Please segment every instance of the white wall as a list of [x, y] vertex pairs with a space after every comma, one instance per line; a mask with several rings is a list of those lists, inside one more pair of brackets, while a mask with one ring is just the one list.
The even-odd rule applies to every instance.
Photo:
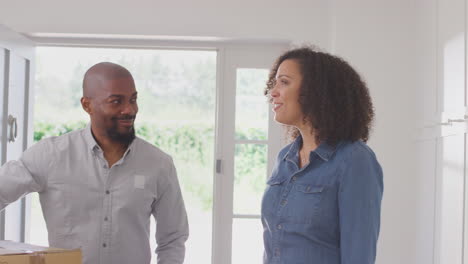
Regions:
[[411, 92], [414, 88], [415, 80], [413, 72], [414, 68], [414, 9], [409, 1], [404, 0], [382, 1], [365, 0], [343, 1], [337, 0], [333, 9], [334, 13], [333, 52], [348, 60], [362, 74], [370, 89], [376, 111], [376, 121], [370, 143], [376, 153], [384, 171], [384, 193], [382, 213], [381, 234], [378, 247], [378, 264], [390, 264], [399, 263], [404, 264], [421, 263], [414, 260], [415, 242], [417, 222], [417, 213], [415, 199], [417, 192], [418, 180], [412, 173], [411, 165], [414, 160], [410, 133], [413, 120], [411, 106]]

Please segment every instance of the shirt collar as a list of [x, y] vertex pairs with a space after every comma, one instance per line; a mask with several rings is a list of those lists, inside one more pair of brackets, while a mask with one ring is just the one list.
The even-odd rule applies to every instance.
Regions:
[[91, 126], [89, 122], [86, 127], [84, 129], [84, 138], [87, 145], [90, 150], [93, 151], [97, 148], [99, 148], [99, 146], [94, 138], [91, 131]]
[[[85, 141], [88, 147], [88, 149], [92, 151], [93, 152], [99, 149], [101, 149], [97, 142], [92, 134], [91, 127], [90, 123], [88, 123], [84, 130], [84, 135]], [[136, 137], [128, 147], [123, 156], [124, 157], [126, 157], [131, 151], [134, 147], [135, 145]]]
[[[319, 144], [319, 146], [311, 153], [314, 153], [323, 160], [327, 161], [331, 158], [338, 148], [342, 143], [343, 142], [339, 142], [336, 146], [330, 145], [325, 142], [323, 142]], [[302, 144], [302, 137], [299, 135], [294, 141], [291, 145], [287, 153], [284, 155], [283, 160], [285, 160], [289, 158], [293, 160], [297, 160], [299, 153], [300, 148]]]

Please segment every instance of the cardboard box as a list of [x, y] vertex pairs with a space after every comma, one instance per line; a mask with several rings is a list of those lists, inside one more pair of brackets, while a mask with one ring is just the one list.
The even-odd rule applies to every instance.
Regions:
[[0, 241], [0, 264], [82, 264], [82, 257], [80, 249], [72, 250], [42, 247], [21, 243], [9, 241]]

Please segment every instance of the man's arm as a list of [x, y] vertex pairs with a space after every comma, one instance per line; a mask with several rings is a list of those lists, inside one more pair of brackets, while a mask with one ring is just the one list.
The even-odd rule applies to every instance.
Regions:
[[46, 142], [40, 142], [35, 145], [24, 152], [19, 160], [15, 160], [7, 162], [0, 169], [0, 211], [4, 209], [9, 204], [17, 200], [28, 193], [35, 192], [39, 192], [43, 190], [45, 185], [45, 173], [50, 164], [51, 157]]
[[188, 238], [189, 232], [188, 222], [186, 212], [179, 185], [175, 168], [171, 159], [166, 185], [165, 183], [160, 189], [162, 193], [153, 206], [153, 214], [156, 220], [156, 241], [158, 245], [156, 251], [158, 261], [157, 264], [182, 264], [185, 256], [185, 243]]

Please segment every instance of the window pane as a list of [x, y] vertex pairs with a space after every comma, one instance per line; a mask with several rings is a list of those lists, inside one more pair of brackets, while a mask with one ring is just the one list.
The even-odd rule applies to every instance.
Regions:
[[264, 251], [263, 240], [263, 230], [260, 219], [233, 219], [233, 223], [232, 258], [232, 264], [260, 263], [262, 263], [263, 251]]
[[[192, 227], [187, 245], [186, 264], [211, 263], [212, 204], [213, 194], [214, 127], [216, 84], [216, 51], [210, 51], [119, 49], [38, 47], [37, 52], [37, 64], [35, 102], [35, 140], [39, 140], [43, 137], [62, 134], [83, 127], [89, 119], [87, 115], [82, 109], [80, 103], [82, 79], [86, 70], [97, 62], [106, 61], [117, 63], [127, 68], [133, 75], [137, 87], [139, 110], [135, 124], [137, 135], [157, 146], [172, 156], [176, 166], [189, 219]], [[31, 228], [30, 241], [40, 241], [44, 236], [44, 228]], [[153, 253], [155, 247], [154, 226], [152, 226], [151, 241]], [[35, 223], [39, 220], [33, 214], [30, 223]]]
[[262, 69], [237, 69], [236, 100], [236, 139], [265, 140], [267, 139], [268, 132], [268, 106], [266, 97], [263, 95], [263, 91], [266, 86], [266, 82], [268, 77], [268, 70]]
[[260, 208], [261, 200], [265, 186], [267, 167], [267, 145], [251, 144], [237, 144], [235, 151], [235, 168], [234, 191], [234, 214], [249, 214], [260, 215]]

